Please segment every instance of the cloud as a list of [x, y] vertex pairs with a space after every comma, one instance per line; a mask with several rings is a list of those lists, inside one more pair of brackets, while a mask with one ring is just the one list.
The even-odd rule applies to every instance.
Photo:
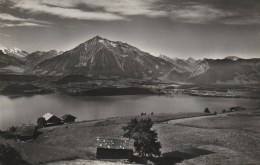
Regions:
[[35, 23], [27, 22], [22, 22], [20, 23], [0, 23], [0, 27], [4, 28], [5, 27], [48, 27], [50, 26]]
[[243, 24], [260, 24], [260, 18], [248, 11], [256, 11], [260, 16], [258, 8], [256, 9], [245, 9], [233, 0], [228, 6], [223, 4], [228, 3], [224, 0], [216, 1], [206, 1], [200, 0], [196, 1], [192, 0], [179, 1], [163, 0], [9, 0], [13, 9], [17, 9], [33, 14], [46, 14], [60, 17], [64, 19], [91, 20], [109, 21], [126, 20], [134, 19], [133, 16], [140, 16], [152, 18], [161, 18], [159, 17], [171, 18], [174, 22], [197, 24], [204, 24], [213, 23], [238, 25]]
[[9, 21], [25, 21], [26, 19], [16, 17], [10, 14], [2, 13], [0, 13], [0, 20]]
[[0, 20], [5, 21], [1, 23], [0, 22], [0, 27], [19, 27], [23, 26], [40, 27], [47, 27], [52, 23], [50, 23], [46, 21], [42, 21], [29, 18], [23, 18], [17, 17], [13, 15], [5, 13], [0, 13]]
[[[260, 24], [260, 5], [257, 3], [243, 3], [238, 3], [235, 1], [228, 3], [224, 0], [202, 2], [204, 1], [196, 1], [196, 2], [188, 0], [182, 3], [172, 3], [172, 5], [167, 6], [170, 11], [170, 18], [177, 22], [189, 23], [194, 24], [208, 24], [213, 23], [231, 25], [255, 25]], [[248, 4], [249, 6], [244, 7]]]
[[0, 13], [0, 20], [6, 21], [10, 21], [25, 22], [35, 22], [45, 24], [51, 24], [50, 22], [37, 20], [29, 18], [23, 18], [17, 17], [13, 15], [5, 13]]
[[237, 17], [226, 18], [220, 21], [222, 24], [231, 25], [255, 25], [260, 24], [260, 14], [254, 14], [256, 15], [248, 16], [241, 17], [235, 16]]
[[[161, 10], [157, 10], [155, 4], [161, 1], [157, 0], [99, 0], [41, 0], [13, 0], [14, 6], [12, 7], [22, 10], [27, 11], [31, 13], [35, 13], [39, 14], [43, 13], [58, 16], [62, 18], [76, 19], [81, 20], [102, 20], [106, 21], [121, 20], [129, 20], [128, 16], [141, 15], [149, 17], [157, 17], [166, 16], [167, 12]], [[92, 11], [88, 11], [77, 8], [82, 5], [95, 9]], [[98, 8], [103, 10], [98, 10]]]
[[[65, 4], [69, 4], [68, 1], [62, 1], [65, 3], [56, 3], [59, 1], [47, 1], [41, 0], [43, 1], [37, 0], [18, 0], [16, 1], [12, 1], [14, 2], [14, 6], [12, 7], [16, 8], [33, 13], [39, 14], [43, 13], [58, 16], [62, 18], [66, 18], [84, 20], [103, 20], [107, 21], [112, 20], [125, 20], [127, 19], [123, 17], [112, 13], [103, 12], [99, 12], [83, 11], [79, 9], [74, 8], [64, 8], [64, 4], [66, 7], [70, 7], [70, 6]], [[61, 5], [59, 6], [49, 6], [51, 5]]]
[[[118, 13], [125, 16], [141, 15], [149, 17], [157, 17], [166, 16], [168, 13], [165, 11], [159, 9], [158, 7], [158, 3], [163, 2], [160, 0], [97, 0], [78, 0], [77, 3], [85, 4], [85, 5], [93, 7], [99, 7], [104, 9], [105, 11], [114, 13]], [[74, 1], [75, 5], [76, 3], [75, 2], [77, 1]]]
[[171, 18], [174, 20], [179, 20], [183, 22], [190, 23], [196, 23], [203, 24], [208, 23], [212, 21], [216, 21], [220, 19], [234, 15], [234, 13], [230, 12], [224, 11], [220, 9], [215, 8], [208, 5], [204, 5], [192, 4], [193, 5], [188, 5], [184, 7], [174, 7], [171, 12]]

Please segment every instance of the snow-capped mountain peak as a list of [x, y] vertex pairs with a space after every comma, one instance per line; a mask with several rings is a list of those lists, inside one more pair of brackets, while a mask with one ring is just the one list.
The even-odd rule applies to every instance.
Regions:
[[102, 39], [98, 39], [98, 42], [104, 44], [110, 45], [114, 47], [118, 46], [117, 45], [117, 43], [115, 42], [106, 40], [101, 38]]
[[15, 47], [9, 50], [11, 50], [12, 51], [16, 53], [22, 52], [21, 51], [21, 49], [20, 49], [16, 47]]
[[0, 49], [4, 54], [8, 53], [8, 48], [7, 48], [4, 46], [0, 44]]
[[93, 45], [97, 45], [95, 46], [102, 48], [100, 47], [104, 47], [112, 51], [125, 50], [131, 50], [140, 51], [139, 49], [126, 43], [119, 41], [114, 41], [101, 37], [97, 35], [98, 36], [96, 36], [89, 40], [84, 43], [85, 46]]
[[25, 56], [29, 54], [28, 53], [24, 51], [23, 51], [20, 49], [16, 47], [12, 48], [8, 48], [1, 44], [0, 45], [0, 50], [5, 54], [7, 54], [18, 58], [22, 58], [27, 57]]

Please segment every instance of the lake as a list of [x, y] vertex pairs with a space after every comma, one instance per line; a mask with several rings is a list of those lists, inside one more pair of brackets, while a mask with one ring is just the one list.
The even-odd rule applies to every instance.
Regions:
[[154, 96], [142, 95], [120, 96], [102, 96], [98, 97], [76, 96], [70, 96], [59, 94], [50, 94], [48, 95], [37, 95], [29, 97], [22, 97], [12, 98], [0, 95], [0, 129], [4, 130], [12, 125], [16, 125], [32, 123], [36, 123], [37, 118], [48, 112], [52, 112], [59, 117], [67, 113], [69, 113], [77, 117], [77, 121], [99, 119], [110, 117], [133, 115], [138, 115], [142, 112], [149, 113], [153, 112], [156, 113], [168, 113], [191, 112], [202, 112], [207, 106], [212, 112], [216, 111], [220, 112], [224, 109], [228, 109], [229, 107], [238, 105], [250, 108], [258, 107], [260, 104], [260, 99], [232, 98], [225, 98], [203, 97], [183, 95], [171, 96]]

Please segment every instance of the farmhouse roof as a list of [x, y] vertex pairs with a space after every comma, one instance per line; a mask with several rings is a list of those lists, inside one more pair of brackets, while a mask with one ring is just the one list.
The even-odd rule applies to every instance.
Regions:
[[47, 122], [51, 117], [55, 116], [51, 113], [45, 113], [47, 114], [43, 115], [43, 119], [44, 117]]
[[105, 138], [97, 137], [95, 142], [95, 146], [98, 148], [102, 148], [115, 149], [129, 149], [133, 150], [134, 148], [134, 141], [133, 139], [123, 138]]

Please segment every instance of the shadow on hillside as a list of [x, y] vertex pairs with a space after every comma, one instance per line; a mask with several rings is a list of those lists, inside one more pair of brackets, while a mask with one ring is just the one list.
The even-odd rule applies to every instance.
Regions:
[[28, 163], [22, 159], [22, 157], [13, 147], [6, 145], [1, 144], [0, 147], [0, 164], [3, 165], [28, 165]]
[[191, 149], [183, 151], [184, 152], [178, 151], [174, 151], [162, 154], [162, 156], [157, 158], [143, 159], [145, 158], [135, 157], [134, 156], [133, 161], [139, 163], [144, 163], [150, 165], [172, 165], [184, 161], [182, 160], [190, 159], [204, 155], [206, 155], [210, 154], [215, 153], [207, 150], [195, 148], [191, 148]]

